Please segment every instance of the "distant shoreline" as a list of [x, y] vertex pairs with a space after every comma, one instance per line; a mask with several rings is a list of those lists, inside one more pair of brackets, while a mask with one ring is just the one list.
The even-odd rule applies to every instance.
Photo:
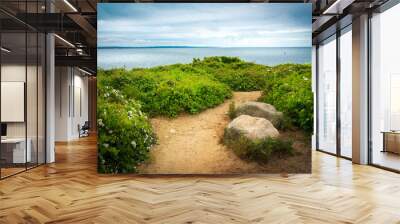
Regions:
[[245, 61], [252, 62], [264, 65], [275, 65], [285, 63], [311, 63], [311, 56], [312, 52], [311, 47], [292, 47], [286, 48], [282, 47], [278, 48], [266, 47], [253, 48], [249, 47], [243, 48], [212, 48], [198, 47], [192, 48], [188, 46], [184, 47], [175, 48], [171, 46], [161, 48], [158, 46], [150, 46], [146, 47], [140, 47], [98, 48], [98, 58], [97, 62], [100, 67], [106, 68], [125, 67], [129, 68], [146, 67], [146, 68], [163, 65], [180, 63], [183, 64], [192, 62], [194, 58], [199, 58], [219, 56], [237, 57]]
[[105, 46], [101, 47], [96, 47], [99, 49], [152, 49], [156, 48], [160, 49], [173, 48], [222, 48], [220, 49], [227, 48], [309, 48], [311, 49], [313, 47], [222, 47], [204, 46], [149, 46], [133, 47], [115, 46]]

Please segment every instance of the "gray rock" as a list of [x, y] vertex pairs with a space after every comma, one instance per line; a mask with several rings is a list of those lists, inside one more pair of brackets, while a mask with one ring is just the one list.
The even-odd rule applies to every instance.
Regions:
[[[241, 136], [241, 135], [246, 137], [251, 140], [255, 140], [262, 139], [269, 137], [275, 138], [279, 136], [279, 132], [273, 125], [271, 122], [264, 118], [254, 117], [247, 115], [241, 115], [229, 123], [226, 129], [226, 136], [230, 136], [234, 138]], [[233, 140], [235, 139], [230, 139]]]
[[283, 114], [275, 109], [275, 107], [269, 104], [260, 102], [246, 102], [246, 103], [239, 105], [236, 109], [236, 116], [245, 115], [256, 117], [264, 118], [272, 122], [272, 123], [275, 127], [279, 127], [281, 123], [283, 118]]

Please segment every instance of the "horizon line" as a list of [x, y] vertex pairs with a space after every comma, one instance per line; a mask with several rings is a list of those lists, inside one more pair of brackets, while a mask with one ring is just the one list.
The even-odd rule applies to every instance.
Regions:
[[230, 47], [210, 46], [176, 46], [170, 45], [172, 46], [98, 46], [97, 48], [139, 48], [312, 48], [312, 46], [290, 46], [286, 47], [270, 46], [258, 46], [256, 47], [252, 46], [248, 46]]

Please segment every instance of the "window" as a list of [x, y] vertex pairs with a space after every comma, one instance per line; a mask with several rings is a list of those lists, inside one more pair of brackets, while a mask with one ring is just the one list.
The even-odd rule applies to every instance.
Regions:
[[340, 42], [340, 154], [345, 157], [352, 158], [352, 34], [351, 25], [341, 31]]
[[397, 170], [400, 170], [400, 82], [400, 65], [399, 61], [400, 43], [400, 34], [398, 31], [398, 21], [400, 21], [400, 4], [399, 4], [379, 14], [375, 14], [371, 19], [371, 53], [372, 66], [371, 77], [371, 109], [370, 113], [371, 125], [371, 138], [372, 142], [371, 161], [373, 164]]
[[318, 102], [318, 124], [317, 122], [318, 130], [318, 149], [324, 151], [332, 153], [336, 153], [336, 75], [336, 36], [333, 36], [318, 46], [318, 54]]

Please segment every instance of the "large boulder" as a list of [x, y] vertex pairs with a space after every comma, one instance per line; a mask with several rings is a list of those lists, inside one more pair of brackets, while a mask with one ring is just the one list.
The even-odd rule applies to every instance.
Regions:
[[283, 114], [275, 109], [275, 107], [269, 104], [260, 102], [247, 102], [245, 103], [240, 105], [236, 108], [235, 112], [236, 116], [245, 115], [247, 115], [255, 117], [264, 118], [272, 122], [272, 124], [276, 127], [280, 127], [283, 118]]
[[[241, 135], [251, 140], [263, 139], [268, 137], [275, 138], [279, 136], [279, 132], [273, 125], [271, 122], [264, 118], [254, 117], [247, 115], [241, 115], [236, 118], [227, 125], [226, 131], [226, 136], [230, 138], [239, 138]], [[235, 139], [230, 139], [233, 140]]]

